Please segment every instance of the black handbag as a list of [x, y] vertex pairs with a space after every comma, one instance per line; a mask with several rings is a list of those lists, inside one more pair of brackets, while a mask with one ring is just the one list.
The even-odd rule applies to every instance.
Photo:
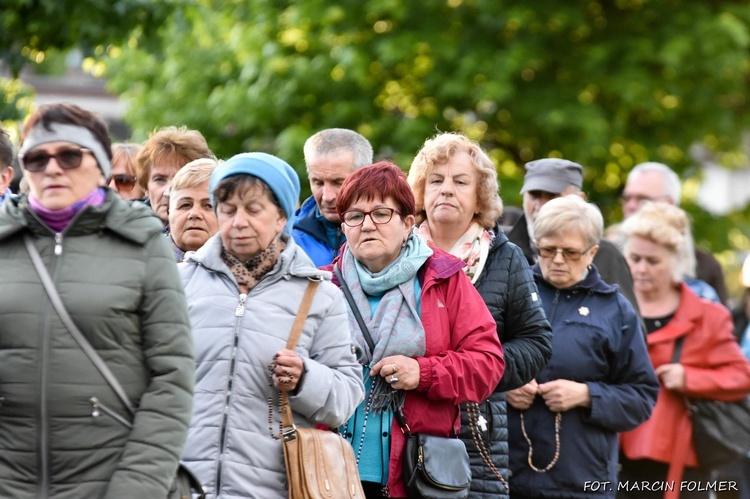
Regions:
[[[750, 397], [746, 397], [738, 402], [728, 402], [706, 399], [686, 398], [686, 402], [692, 422], [695, 449], [700, 466], [707, 468], [717, 468], [738, 460], [750, 452]], [[681, 354], [684, 336], [676, 340], [672, 363], [678, 363]]]
[[[131, 416], [135, 415], [135, 410], [122, 386], [103, 360], [78, 328], [68, 313], [44, 264], [30, 236], [25, 235], [23, 239], [30, 257], [53, 306], [64, 324], [73, 338], [111, 387]], [[175, 477], [167, 493], [166, 499], [205, 499], [205, 493], [198, 479], [183, 465], [179, 464]], [[123, 418], [116, 418], [126, 426], [131, 427], [131, 422]]]
[[458, 438], [445, 437], [416, 433], [412, 435], [401, 410], [397, 410], [394, 414], [407, 438], [402, 459], [403, 471], [403, 479], [410, 498], [439, 499], [462, 499], [467, 497], [470, 491], [471, 473], [468, 454], [464, 442]]
[[[439, 499], [462, 499], [468, 497], [471, 480], [471, 472], [467, 450], [463, 441], [457, 438], [444, 437], [422, 434], [412, 434], [401, 409], [393, 412], [406, 438], [404, 453], [402, 457], [403, 479], [410, 498]], [[375, 345], [348, 286], [338, 267], [334, 265], [333, 271], [362, 332], [370, 352], [374, 351]]]

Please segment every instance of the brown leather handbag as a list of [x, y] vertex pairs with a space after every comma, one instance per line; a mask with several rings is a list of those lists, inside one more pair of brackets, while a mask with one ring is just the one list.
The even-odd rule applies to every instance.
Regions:
[[[294, 425], [292, 412], [286, 392], [280, 392], [279, 407], [282, 423], [282, 443], [287, 473], [289, 495], [289, 499], [365, 499], [353, 450], [349, 442], [336, 432], [311, 428], [298, 428]], [[304, 296], [290, 334], [286, 348], [293, 350], [300, 336], [304, 322], [308, 314], [319, 281], [310, 281]]]

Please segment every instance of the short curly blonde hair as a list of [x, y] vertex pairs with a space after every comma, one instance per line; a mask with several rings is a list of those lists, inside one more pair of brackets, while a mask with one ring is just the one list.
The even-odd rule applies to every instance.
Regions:
[[499, 185], [495, 165], [478, 143], [459, 133], [448, 132], [439, 134], [426, 141], [411, 164], [408, 175], [408, 181], [414, 194], [416, 205], [416, 220], [418, 225], [426, 219], [424, 207], [424, 196], [426, 179], [435, 166], [446, 163], [457, 153], [464, 152], [468, 153], [479, 174], [479, 182], [477, 188], [477, 205], [478, 213], [474, 220], [487, 230], [494, 227], [503, 210], [503, 206], [499, 191]]
[[689, 261], [692, 256], [692, 239], [690, 231], [690, 221], [685, 211], [674, 205], [664, 202], [648, 202], [622, 223], [620, 231], [624, 239], [624, 247], [626, 255], [630, 239], [634, 236], [649, 240], [665, 248], [672, 258], [670, 260], [673, 282], [677, 283], [682, 281], [687, 275], [685, 263]]

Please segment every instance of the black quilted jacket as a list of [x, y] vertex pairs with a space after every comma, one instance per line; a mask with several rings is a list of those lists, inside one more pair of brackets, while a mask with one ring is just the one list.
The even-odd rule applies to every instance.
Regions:
[[[508, 441], [505, 391], [520, 387], [532, 380], [545, 366], [551, 355], [551, 329], [541, 304], [531, 271], [525, 256], [519, 247], [510, 242], [500, 227], [495, 227], [496, 236], [492, 242], [487, 261], [476, 286], [497, 323], [497, 331], [504, 350], [505, 360], [505, 372], [493, 395], [487, 400], [479, 404], [482, 417], [487, 421], [485, 430], [478, 427], [477, 431], [497, 468], [507, 480], [508, 476]], [[468, 421], [467, 408], [463, 406], [460, 438], [466, 443], [472, 467], [471, 499], [508, 498], [508, 492], [482, 459], [472, 437]]]

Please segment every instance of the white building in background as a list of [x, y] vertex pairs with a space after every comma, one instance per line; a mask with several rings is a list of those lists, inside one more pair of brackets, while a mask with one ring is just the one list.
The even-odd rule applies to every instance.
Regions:
[[[82, 57], [78, 51], [71, 51], [66, 58], [66, 69], [64, 74], [48, 75], [38, 74], [33, 71], [32, 65], [28, 65], [21, 74], [21, 80], [35, 91], [34, 102], [38, 105], [54, 102], [67, 102], [72, 103], [97, 114], [109, 124], [111, 135], [117, 140], [129, 139], [130, 131], [123, 119], [126, 108], [125, 104], [114, 95], [108, 92], [105, 87], [105, 81], [94, 77], [81, 69]], [[9, 71], [0, 65], [0, 76], [10, 77]]]
[[[750, 165], [740, 168], [729, 169], [718, 164], [712, 154], [704, 146], [694, 146], [690, 151], [693, 159], [700, 165], [702, 172], [702, 179], [696, 200], [698, 205], [715, 215], [724, 215], [732, 211], [744, 209], [750, 201]], [[744, 148], [748, 157], [750, 157], [750, 134], [748, 134], [745, 141]]]

